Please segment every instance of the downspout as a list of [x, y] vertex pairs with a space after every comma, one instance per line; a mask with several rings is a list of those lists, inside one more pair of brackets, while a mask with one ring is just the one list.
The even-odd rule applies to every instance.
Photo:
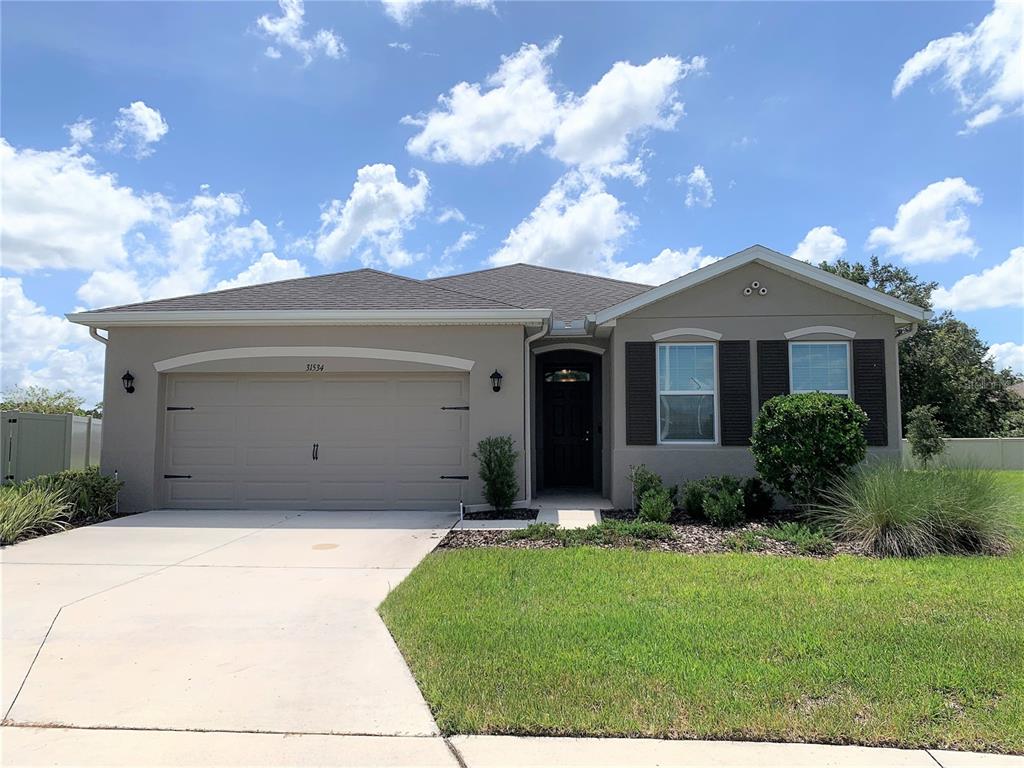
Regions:
[[896, 340], [898, 344], [903, 342], [913, 337], [918, 332], [919, 328], [919, 323], [915, 322], [911, 326], [910, 330], [907, 332], [897, 336]]
[[103, 337], [98, 333], [98, 329], [92, 326], [89, 326], [89, 335], [96, 340], [105, 345], [108, 343], [108, 338]]
[[532, 420], [531, 397], [532, 380], [530, 375], [531, 361], [531, 344], [545, 335], [549, 329], [549, 318], [542, 321], [541, 329], [536, 333], [525, 338], [524, 345], [524, 472], [525, 482], [524, 495], [525, 507], [529, 509], [532, 499]]

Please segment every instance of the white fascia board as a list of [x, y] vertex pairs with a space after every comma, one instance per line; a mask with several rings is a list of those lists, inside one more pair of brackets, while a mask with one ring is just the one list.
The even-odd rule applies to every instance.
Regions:
[[594, 319], [598, 326], [648, 305], [755, 261], [822, 288], [876, 308], [884, 310], [895, 317], [897, 322], [921, 322], [931, 317], [932, 313], [915, 305], [843, 278], [799, 260], [779, 253], [760, 245], [755, 245], [711, 264], [596, 313]]
[[305, 326], [332, 325], [485, 325], [494, 324], [539, 325], [551, 317], [551, 309], [516, 309], [510, 308], [487, 310], [332, 310], [310, 311], [298, 310], [160, 311], [123, 311], [72, 313], [65, 315], [69, 321], [94, 328], [106, 328], [117, 326]]

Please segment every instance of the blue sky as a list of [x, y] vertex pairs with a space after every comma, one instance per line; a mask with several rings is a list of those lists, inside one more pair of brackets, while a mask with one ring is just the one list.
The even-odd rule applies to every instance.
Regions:
[[1020, 5], [976, 3], [589, 3], [391, 2], [307, 3], [4, 3], [2, 7], [3, 387], [33, 383], [72, 387], [91, 400], [100, 398], [101, 347], [61, 319], [65, 311], [368, 265], [420, 277], [522, 260], [647, 282], [662, 282], [755, 242], [805, 258], [866, 260], [873, 253], [941, 283], [940, 302], [977, 327], [1000, 361], [1024, 372], [1024, 82]]

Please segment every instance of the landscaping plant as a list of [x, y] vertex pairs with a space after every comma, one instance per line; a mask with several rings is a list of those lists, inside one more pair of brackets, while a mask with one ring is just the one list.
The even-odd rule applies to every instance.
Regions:
[[58, 531], [68, 527], [69, 505], [60, 491], [24, 486], [0, 486], [0, 545], [9, 545], [21, 540]]
[[496, 436], [482, 439], [473, 455], [479, 462], [479, 475], [484, 484], [484, 497], [494, 510], [501, 512], [509, 510], [519, 491], [518, 479], [516, 473], [516, 465], [519, 455], [510, 436]]
[[525, 528], [510, 531], [505, 534], [507, 541], [525, 540], [536, 541], [550, 541], [564, 547], [591, 545], [633, 544], [640, 546], [652, 541], [675, 539], [675, 535], [671, 526], [664, 523], [636, 520], [631, 521], [608, 520], [585, 528], [567, 529], [546, 523], [534, 523]]
[[849, 399], [826, 393], [813, 392], [777, 396], [766, 402], [756, 420], [751, 444], [757, 472], [766, 483], [798, 505], [805, 507], [818, 501], [826, 488], [865, 458], [866, 442], [863, 432], [867, 417], [863, 410]]
[[774, 508], [774, 495], [765, 488], [763, 483], [758, 477], [750, 477], [743, 480], [742, 485], [744, 511], [747, 518], [768, 516]]
[[706, 493], [706, 489], [703, 480], [693, 480], [685, 482], [681, 487], [682, 503], [684, 511], [689, 515], [693, 517], [703, 517], [704, 513], [704, 500]]
[[910, 444], [912, 454], [922, 467], [927, 468], [934, 458], [940, 455], [945, 449], [944, 437], [941, 425], [936, 418], [937, 407], [929, 405], [919, 405], [911, 410], [907, 417], [906, 436]]
[[668, 490], [661, 488], [651, 488], [645, 492], [641, 498], [639, 512], [639, 520], [648, 522], [667, 523], [671, 517], [674, 509]]
[[640, 502], [648, 491], [653, 490], [659, 490], [663, 488], [663, 482], [661, 476], [651, 470], [642, 464], [630, 467], [628, 478], [632, 485], [633, 491], [633, 508], [638, 509]]
[[66, 500], [67, 507], [67, 521], [70, 526], [75, 527], [103, 521], [109, 519], [116, 513], [117, 495], [124, 483], [101, 473], [98, 467], [91, 467], [83, 470], [67, 470], [53, 474], [39, 476], [26, 481], [18, 486], [23, 489], [37, 489], [57, 494]]
[[994, 473], [968, 468], [943, 468], [929, 471], [905, 470], [895, 463], [886, 462], [873, 465], [835, 482], [821, 504], [812, 510], [812, 518], [828, 528], [837, 539], [853, 542], [875, 555], [904, 557], [937, 554], [1001, 554], [1010, 550], [1013, 532], [1011, 501]]
[[730, 476], [726, 475], [714, 478], [709, 478], [703, 503], [704, 515], [711, 524], [720, 527], [730, 527], [743, 522], [745, 518], [743, 503], [743, 494], [740, 488], [739, 481]]
[[773, 540], [795, 544], [799, 553], [823, 555], [830, 554], [834, 551], [834, 546], [830, 538], [819, 529], [804, 523], [793, 521], [786, 521], [765, 529], [760, 535]]

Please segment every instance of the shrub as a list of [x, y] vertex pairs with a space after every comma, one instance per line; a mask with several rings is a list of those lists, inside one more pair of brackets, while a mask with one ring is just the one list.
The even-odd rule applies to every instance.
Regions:
[[682, 502], [683, 508], [688, 515], [695, 517], [704, 517], [704, 501], [706, 493], [706, 488], [704, 482], [700, 480], [692, 480], [683, 484], [682, 489]]
[[651, 470], [641, 463], [640, 465], [631, 466], [628, 476], [633, 488], [633, 508], [637, 509], [640, 502], [648, 491], [653, 490], [659, 490], [663, 488], [663, 482], [661, 476]]
[[865, 457], [866, 442], [863, 432], [867, 417], [863, 410], [849, 399], [830, 394], [814, 392], [777, 396], [767, 401], [756, 419], [751, 443], [757, 471], [766, 483], [802, 507], [816, 502], [830, 483], [844, 475]]
[[834, 550], [834, 545], [830, 538], [819, 529], [803, 523], [792, 521], [787, 521], [764, 530], [761, 535], [774, 540], [795, 544], [798, 552], [805, 554], [816, 554], [820, 555], [831, 554]]
[[668, 521], [674, 511], [669, 492], [663, 488], [651, 488], [641, 497], [639, 515], [640, 521], [664, 523]]
[[945, 448], [942, 428], [936, 417], [938, 411], [937, 407], [928, 405], [919, 405], [912, 409], [907, 416], [906, 436], [910, 444], [912, 454], [923, 467], [927, 467], [933, 459], [942, 453]]
[[118, 492], [124, 483], [109, 476], [102, 475], [97, 467], [92, 467], [82, 470], [66, 470], [58, 473], [36, 477], [22, 483], [19, 487], [25, 489], [37, 489], [59, 494], [66, 500], [68, 507], [68, 522], [73, 526], [80, 526], [102, 521], [110, 518], [116, 510]]
[[744, 521], [743, 496], [736, 478], [728, 478], [736, 484], [726, 483], [720, 483], [714, 486], [709, 486], [704, 501], [704, 515], [713, 526], [728, 527], [739, 524]]
[[836, 482], [821, 504], [812, 510], [813, 518], [828, 528], [837, 539], [854, 542], [867, 551], [880, 556], [915, 556], [944, 553], [951, 554], [1003, 554], [1011, 548], [1013, 529], [1010, 519], [1012, 504], [993, 473], [975, 469], [945, 468], [934, 470], [904, 470], [896, 463], [875, 464]]
[[772, 512], [774, 505], [774, 495], [767, 490], [761, 480], [755, 477], [745, 478], [742, 483], [743, 503], [745, 513], [748, 518], [755, 517], [763, 517], [768, 515]]
[[9, 545], [21, 540], [58, 531], [68, 527], [69, 507], [65, 497], [58, 491], [32, 487], [16, 486], [2, 486], [0, 490], [0, 545]]
[[728, 536], [725, 541], [726, 546], [736, 552], [751, 552], [758, 551], [765, 548], [761, 539], [755, 532], [747, 530]]
[[516, 470], [516, 465], [519, 455], [510, 436], [497, 436], [481, 439], [473, 455], [479, 462], [479, 475], [484, 484], [484, 497], [494, 510], [501, 512], [509, 510], [519, 491], [519, 486]]

